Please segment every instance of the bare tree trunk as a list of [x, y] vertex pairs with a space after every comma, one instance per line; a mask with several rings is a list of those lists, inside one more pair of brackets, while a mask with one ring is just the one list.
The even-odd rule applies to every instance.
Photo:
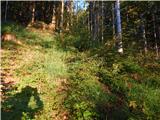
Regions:
[[115, 14], [114, 2], [112, 5], [112, 30], [113, 40], [113, 44], [115, 47], [115, 17], [114, 12]]
[[103, 29], [104, 30], [103, 26], [103, 22], [104, 18], [103, 17], [104, 13], [103, 8], [103, 0], [102, 1], [102, 7], [101, 8], [102, 16], [101, 20], [102, 18], [101, 23], [101, 27], [102, 25], [101, 30], [102, 33], [101, 34], [101, 40], [103, 44], [104, 41], [104, 35], [103, 31], [104, 33]]
[[116, 36], [118, 51], [119, 53], [123, 54], [123, 50], [122, 41], [122, 34], [121, 25], [121, 21], [120, 8], [120, 4], [119, 0], [116, 0], [116, 6], [115, 4], [116, 12], [116, 16], [117, 30], [117, 36]]
[[53, 3], [53, 10], [52, 19], [51, 23], [54, 24], [55, 24], [56, 20], [55, 22], [55, 12], [56, 14], [55, 7], [55, 3]]
[[5, 14], [5, 23], [7, 20], [7, 15], [8, 5], [8, 1], [6, 1]]
[[94, 41], [98, 40], [99, 24], [99, 13], [98, 6], [99, 8], [98, 3], [98, 1], [94, 1], [94, 27], [93, 31], [94, 29], [93, 37], [94, 35], [93, 39]]
[[88, 10], [88, 30], [90, 33], [90, 10]]
[[89, 18], [90, 24], [90, 29], [91, 41], [93, 38], [93, 1], [90, 1], [89, 4], [89, 12], [90, 20]]
[[147, 42], [146, 37], [145, 24], [143, 22], [142, 29], [142, 35], [144, 43], [144, 50], [145, 54], [147, 54], [147, 50], [148, 52], [147, 47]]
[[89, 11], [90, 21], [89, 19], [90, 23], [90, 34], [92, 34], [92, 16], [93, 10], [92, 12], [93, 8], [93, 5], [91, 4], [93, 4], [90, 0], [89, 5]]
[[50, 25], [49, 23], [49, 27], [50, 29], [55, 31], [56, 29], [56, 7], [54, 1], [52, 4], [52, 19]]
[[97, 40], [96, 39], [96, 29], [97, 25], [96, 27], [97, 17], [96, 19], [97, 15], [97, 14], [95, 9], [96, 5], [94, 0], [93, 7], [93, 12], [94, 10], [93, 19], [94, 22], [93, 27], [93, 41]]
[[100, 42], [99, 38], [100, 36], [100, 11], [101, 13], [100, 8], [100, 2], [98, 1], [97, 0], [98, 4], [96, 10], [97, 8], [97, 34], [98, 42]]
[[159, 54], [157, 40], [156, 27], [156, 22], [155, 24], [156, 21], [155, 14], [153, 14], [153, 25], [154, 33], [155, 45], [156, 55], [156, 59], [160, 58], [159, 57]]
[[[79, 4], [78, 6], [78, 1], [75, 2], [77, 2], [76, 7], [76, 11], [78, 14], [78, 10]], [[77, 20], [77, 24], [78, 22], [78, 15], [76, 16]]]
[[32, 6], [33, 4], [32, 9], [32, 16], [31, 23], [34, 23], [35, 21], [35, 1], [33, 1]]
[[92, 17], [93, 21], [93, 33], [92, 31], [93, 37], [93, 41], [99, 40], [98, 39], [99, 25], [99, 13], [98, 6], [99, 8], [98, 3], [98, 1], [94, 1], [93, 4], [93, 19]]
[[70, 28], [73, 24], [73, 18], [72, 20], [73, 14], [73, 1], [72, 0], [70, 1], [69, 10], [69, 26]]
[[60, 3], [61, 4], [60, 2], [56, 7], [55, 10], [56, 14], [55, 21], [56, 19], [55, 26], [55, 30], [58, 31], [59, 31], [60, 27], [61, 17], [60, 19], [61, 15], [61, 11], [60, 13], [61, 7]]
[[141, 17], [141, 24], [142, 32], [142, 36], [144, 44], [144, 52], [146, 56], [148, 49], [147, 48], [147, 44], [146, 33], [145, 26], [145, 22], [143, 18], [143, 17], [142, 13], [140, 17]]
[[61, 33], [63, 29], [64, 17], [63, 19], [64, 9], [64, 1], [62, 0], [61, 3], [61, 16], [60, 29], [60, 33]]

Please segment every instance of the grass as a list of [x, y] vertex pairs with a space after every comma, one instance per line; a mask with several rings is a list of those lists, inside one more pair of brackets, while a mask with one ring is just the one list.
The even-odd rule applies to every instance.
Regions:
[[[84, 42], [86, 38], [83, 37], [79, 38], [74, 34], [68, 36], [67, 39], [65, 48], [74, 50], [73, 54], [67, 59], [69, 68], [70, 77], [68, 93], [68, 97], [64, 104], [71, 114], [70, 119], [77, 120], [91, 120], [95, 119], [99, 120], [103, 120], [107, 119], [112, 120], [124, 120], [128, 119], [131, 120], [135, 120], [139, 119], [146, 120], [146, 119], [155, 120], [160, 118], [159, 103], [160, 99], [159, 90], [159, 79], [160, 77], [158, 73], [159, 69], [159, 62], [153, 58], [153, 53], [149, 51], [147, 57], [139, 53], [134, 53], [134, 51], [125, 52], [125, 54], [121, 56], [110, 46], [100, 46], [92, 48], [87, 49], [83, 48], [79, 48], [76, 44], [72, 44], [72, 41], [82, 39]], [[67, 41], [71, 41], [70, 45]]]
[[[12, 42], [6, 42], [8, 41], [2, 43], [3, 55], [2, 69], [8, 68], [13, 76], [14, 82], [16, 82], [16, 85], [13, 85], [10, 91], [6, 91], [5, 94], [7, 97], [2, 103], [2, 119], [7, 120], [16, 120], [21, 119], [25, 120], [32, 119], [42, 120], [47, 119], [53, 119], [58, 118], [59, 112], [64, 112], [64, 111], [61, 105], [62, 99], [64, 95], [61, 93], [57, 93], [57, 89], [62, 86], [61, 85], [62, 80], [67, 78], [67, 67], [64, 60], [67, 53], [66, 52], [58, 51], [54, 43], [56, 42], [52, 34], [45, 33], [38, 30], [30, 29], [26, 29], [18, 25], [12, 24], [2, 25], [2, 31], [9, 30], [7, 31], [16, 34], [17, 38], [22, 41], [25, 46], [17, 46], [16, 44], [12, 44]], [[12, 70], [13, 66], [9, 65], [13, 60], [16, 67]]]
[[16, 84], [11, 86], [10, 90], [4, 92], [6, 97], [2, 104], [2, 119], [11, 120], [19, 120], [17, 119], [28, 120], [32, 119], [41, 120], [45, 120], [56, 119], [61, 120], [67, 118], [71, 120], [103, 120], [107, 119], [112, 120], [135, 120], [139, 119], [144, 120], [155, 120], [160, 119], [160, 92], [159, 88], [160, 84], [159, 79], [160, 62], [156, 60], [152, 59], [153, 54], [149, 52], [147, 56], [137, 53], [132, 54], [133, 51], [125, 52], [125, 54], [121, 56], [113, 49], [111, 45], [95, 46], [88, 45], [88, 36], [84, 37], [85, 30], [80, 33], [70, 35], [64, 34], [64, 40], [63, 45], [60, 41], [60, 36], [43, 31], [31, 28], [24, 28], [18, 25], [12, 24], [6, 24], [2, 26], [2, 31], [7, 31], [16, 34], [18, 40], [22, 41], [25, 46], [17, 45], [16, 43], [8, 42], [3, 42], [2, 45], [3, 51], [2, 60], [2, 67], [5, 73], [8, 70], [12, 75], [11, 77]]

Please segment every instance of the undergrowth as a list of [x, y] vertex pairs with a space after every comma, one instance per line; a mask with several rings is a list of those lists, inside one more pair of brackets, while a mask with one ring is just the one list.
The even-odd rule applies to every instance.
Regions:
[[[68, 95], [67, 99], [64, 103], [65, 107], [70, 110], [71, 114], [70, 118], [77, 120], [90, 120], [95, 119], [102, 120], [109, 119], [120, 120], [118, 119], [124, 120], [128, 119], [131, 120], [144, 119], [142, 120], [150, 119], [155, 120], [160, 119], [160, 113], [159, 109], [160, 107], [159, 100], [160, 102], [159, 87], [159, 79], [160, 77], [157, 71], [159, 71], [160, 65], [157, 60], [153, 59], [151, 61], [152, 53], [148, 53], [148, 55], [144, 56], [138, 53], [133, 55], [131, 50], [123, 55], [119, 55], [113, 47], [105, 45], [101, 47], [97, 46], [89, 49], [84, 46], [84, 48], [79, 48], [74, 44], [68, 44], [67, 40], [70, 43], [79, 39], [83, 39], [84, 42], [86, 38], [84, 36], [80, 38], [73, 34], [68, 36], [66, 40], [66, 48], [69, 50], [73, 49], [77, 52], [71, 56], [66, 60], [69, 66], [70, 79], [70, 83], [68, 91]], [[85, 44], [88, 44], [86, 39]]]
[[[148, 51], [148, 55], [144, 56], [139, 53], [132, 54], [133, 51], [125, 52], [125, 55], [119, 55], [112, 46], [107, 44], [103, 45], [99, 45], [91, 44], [87, 31], [82, 29], [69, 35], [64, 33], [63, 38], [63, 44], [60, 37], [61, 36], [55, 34], [54, 36], [43, 31], [38, 31], [30, 28], [26, 29], [17, 25], [2, 25], [2, 32], [11, 32], [17, 36], [17, 39], [21, 40], [25, 45], [25, 47], [19, 46], [14, 46], [16, 45], [7, 41], [1, 44], [4, 51], [4, 60], [2, 64], [2, 68], [8, 68], [10, 60], [14, 53], [15, 57], [14, 60], [17, 66], [13, 72], [15, 78], [18, 78], [18, 81], [11, 91], [7, 91], [6, 94], [8, 97], [2, 104], [2, 118], [7, 120], [11, 119], [14, 120], [21, 119], [25, 120], [34, 119], [40, 120], [49, 119], [55, 119], [58, 115], [60, 120], [65, 116], [60, 116], [61, 112], [67, 111], [69, 119], [78, 120], [127, 120], [139, 120], [137, 119], [146, 120], [156, 120], [160, 119], [160, 89], [159, 91], [160, 83], [160, 74], [159, 76], [160, 68], [160, 62], [156, 60], [152, 59], [152, 53]], [[67, 82], [63, 87], [64, 91], [58, 88], [62, 86], [59, 81], [64, 81], [67, 80]], [[57, 94], [57, 88], [61, 92]], [[109, 40], [105, 43], [112, 43]]]
[[19, 40], [23, 42], [24, 46], [20, 46], [12, 45], [12, 41], [4, 41], [2, 44], [2, 50], [4, 51], [3, 56], [6, 56], [3, 58], [2, 68], [7, 69], [12, 69], [12, 66], [10, 65], [10, 61], [14, 61], [14, 67], [16, 64], [16, 68], [11, 72], [16, 79], [13, 81], [17, 83], [12, 86], [11, 90], [4, 92], [7, 97], [2, 103], [2, 120], [17, 120], [21, 119], [24, 120], [35, 119], [39, 120], [50, 119], [56, 119], [59, 114], [65, 110], [61, 104], [63, 100], [64, 94], [62, 93], [57, 93], [57, 89], [59, 89], [61, 81], [67, 78], [67, 69], [66, 65], [64, 61], [65, 57], [67, 54], [66, 52], [58, 51], [54, 43], [57, 42], [56, 41], [52, 34], [49, 34], [46, 32], [29, 28], [29, 29], [24, 28], [21, 26], [14, 24], [6, 24], [1, 26], [3, 31], [15, 34]]

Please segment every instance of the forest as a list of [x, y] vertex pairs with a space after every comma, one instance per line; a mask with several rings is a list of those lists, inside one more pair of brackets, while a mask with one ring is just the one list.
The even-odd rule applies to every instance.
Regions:
[[96, 0], [63, 0], [51, 1], [47, 1], [1, 1], [1, 67], [0, 71], [1, 83], [1, 89], [0, 93], [1, 97], [1, 119], [4, 120], [160, 120], [160, 1], [128, 1], [116, 0], [110, 1]]

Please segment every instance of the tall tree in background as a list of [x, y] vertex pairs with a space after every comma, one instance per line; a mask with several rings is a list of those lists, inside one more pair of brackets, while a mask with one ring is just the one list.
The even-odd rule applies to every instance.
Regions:
[[90, 27], [90, 31], [91, 39], [93, 39], [93, 1], [89, 1], [89, 19]]
[[104, 22], [103, 24], [104, 19], [103, 15], [104, 17], [104, 12], [103, 8], [104, 4], [103, 5], [103, 0], [102, 0], [101, 5], [102, 3], [101, 10], [101, 40], [103, 44], [104, 40], [104, 32], [103, 34], [104, 30], [104, 24], [103, 26]]
[[145, 19], [143, 18], [143, 14], [140, 15], [141, 19], [141, 23], [142, 35], [143, 40], [144, 44], [144, 50], [145, 54], [147, 54], [147, 50], [148, 52], [147, 47], [147, 43], [146, 34], [145, 23]]
[[8, 1], [6, 1], [5, 12], [5, 23], [7, 20], [7, 15], [8, 5]]
[[122, 54], [123, 52], [122, 39], [122, 35], [121, 22], [120, 8], [120, 4], [119, 0], [116, 0], [115, 8], [116, 12], [116, 24], [117, 30], [116, 37], [116, 41], [118, 49], [118, 52]]
[[64, 17], [63, 19], [64, 11], [64, 2], [65, 1], [61, 0], [61, 13], [60, 26], [60, 33], [61, 33], [63, 29]]
[[55, 31], [56, 29], [56, 6], [55, 2], [52, 1], [52, 13], [51, 22], [49, 26], [51, 29]]
[[157, 39], [156, 26], [156, 16], [155, 16], [157, 9], [157, 5], [156, 7], [153, 14], [152, 13], [153, 25], [153, 30], [155, 43], [156, 57], [157, 60], [159, 57], [159, 53]]
[[35, 21], [35, 1], [31, 2], [32, 6], [32, 14], [31, 23], [34, 23]]
[[[96, 2], [97, 1], [94, 1], [93, 6], [93, 12], [94, 10], [93, 19], [93, 41], [95, 41], [97, 39], [98, 35], [98, 4], [97, 5]], [[98, 3], [98, 1], [97, 2]]]
[[65, 3], [64, 16], [64, 28], [65, 30], [69, 30], [69, 29], [72, 25], [73, 23], [73, 19], [72, 21], [73, 18], [72, 19], [73, 16], [73, 1], [66, 1]]
[[114, 3], [112, 3], [112, 29], [113, 41], [114, 47], [115, 45], [115, 13], [114, 15], [115, 12]]

